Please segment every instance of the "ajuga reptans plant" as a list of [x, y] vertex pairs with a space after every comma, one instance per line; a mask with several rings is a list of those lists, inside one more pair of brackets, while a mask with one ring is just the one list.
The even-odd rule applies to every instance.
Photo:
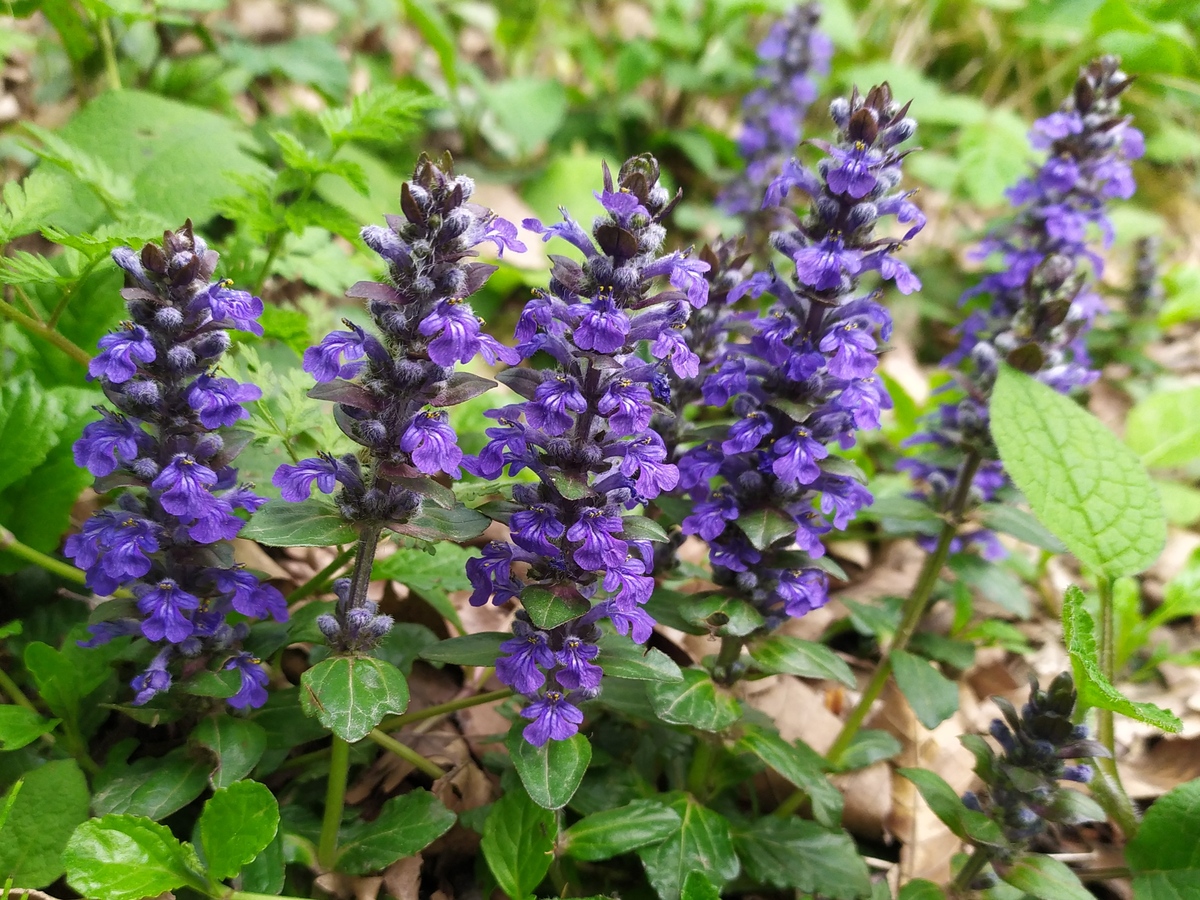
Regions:
[[248, 485], [239, 485], [233, 462], [249, 436], [234, 429], [248, 414], [242, 404], [261, 396], [260, 388], [215, 374], [234, 328], [260, 335], [261, 300], [212, 277], [219, 260], [187, 222], [179, 231], [165, 233], [161, 244], [147, 243], [139, 253], [120, 247], [111, 256], [126, 274], [125, 298], [130, 319], [99, 341], [100, 352], [89, 365], [89, 377], [98, 380], [114, 410], [96, 407], [102, 418], [88, 425], [74, 448], [76, 462], [97, 477], [97, 491], [121, 490], [114, 504], [95, 513], [66, 543], [65, 552], [86, 574], [86, 585], [102, 596], [125, 591], [133, 598], [110, 606], [116, 615], [91, 625], [90, 647], [123, 635], [140, 635], [159, 648], [146, 670], [132, 680], [138, 706], [172, 686], [172, 664], [181, 659], [206, 663], [213, 660], [239, 672], [242, 687], [227, 701], [234, 707], [260, 706], [266, 699], [267, 674], [256, 658], [236, 648], [249, 632], [246, 622], [231, 617], [287, 619], [283, 595], [234, 562], [231, 542], [245, 523], [234, 511], [254, 511], [264, 502]]
[[487, 431], [490, 443], [465, 467], [486, 479], [530, 469], [538, 481], [513, 487], [512, 503], [496, 514], [511, 526], [511, 542], [492, 542], [468, 566], [475, 605], [520, 598], [523, 606], [497, 665], [498, 677], [530, 700], [521, 714], [531, 720], [523, 735], [536, 746], [573, 736], [584, 717], [577, 703], [598, 694], [602, 674], [597, 643], [602, 618], [640, 644], [649, 638], [654, 621], [642, 607], [652, 592], [654, 524], [631, 511], [678, 485], [679, 474], [660, 435], [649, 427], [652, 417], [669, 399], [668, 367], [679, 376], [696, 376], [699, 360], [681, 336], [692, 308], [703, 306], [708, 298], [707, 265], [683, 252], [661, 253], [666, 233], [661, 222], [677, 201], [659, 183], [658, 162], [646, 154], [625, 161], [615, 181], [605, 165], [603, 191], [596, 194], [604, 209], [589, 234], [563, 211], [564, 222], [547, 226], [534, 219], [523, 223], [534, 232], [568, 241], [584, 255], [582, 264], [556, 255], [548, 291], [537, 291], [520, 316], [516, 332], [522, 358], [545, 355], [548, 367], [511, 369], [500, 376], [524, 401], [488, 413], [497, 423]]
[[485, 334], [467, 299], [484, 285], [496, 265], [470, 261], [480, 243], [493, 242], [499, 250], [524, 251], [514, 225], [470, 201], [475, 183], [466, 175], [455, 175], [448, 154], [439, 165], [423, 154], [401, 192], [402, 216], [387, 215], [387, 225], [364, 227], [361, 237], [387, 264], [390, 283], [358, 282], [346, 293], [366, 301], [376, 334], [345, 320], [346, 329], [332, 332], [304, 354], [303, 366], [319, 383], [309, 396], [335, 401], [334, 417], [341, 430], [365, 449], [337, 458], [329, 454], [278, 467], [274, 480], [286, 501], [307, 501], [314, 483], [322, 493], [334, 493], [342, 517], [358, 526], [361, 536], [353, 579], [335, 581], [335, 614], [322, 616], [317, 623], [334, 648], [344, 653], [370, 650], [392, 625], [366, 596], [377, 540], [383, 528], [420, 538], [432, 537], [421, 516], [427, 506], [454, 508], [454, 496], [431, 478], [442, 473], [457, 478], [463, 456], [446, 410], [495, 386], [491, 381], [454, 369], [481, 354], [488, 363], [520, 361], [516, 353]]
[[[734, 286], [728, 297], [772, 295], [775, 302], [754, 324], [750, 343], [730, 343], [703, 385], [703, 399], [712, 406], [732, 405], [735, 421], [722, 440], [707, 440], [689, 450], [680, 461], [681, 483], [695, 499], [694, 512], [683, 521], [683, 530], [707, 540], [716, 583], [747, 598], [763, 616], [767, 629], [824, 604], [828, 596], [821, 538], [833, 528], [842, 529], [871, 498], [853, 466], [829, 452], [829, 445], [852, 448], [858, 430], [878, 427], [881, 409], [890, 408], [890, 397], [875, 371], [881, 342], [890, 336], [891, 318], [878, 301], [881, 292], [862, 285], [862, 276], [873, 271], [906, 294], [919, 289], [919, 281], [894, 254], [923, 227], [924, 217], [899, 187], [903, 152], [897, 148], [914, 133], [915, 124], [884, 85], [833, 103], [830, 111], [839, 130], [835, 144], [813, 141], [827, 155], [813, 170], [792, 159], [767, 192], [767, 203], [778, 205], [793, 187], [807, 196], [812, 206], [794, 229], [772, 234], [772, 245], [791, 260], [791, 279], [770, 268]], [[893, 216], [909, 226], [901, 238], [879, 235], [879, 221]]]
[[[923, 484], [923, 494], [958, 518], [971, 503], [990, 500], [1008, 483], [990, 441], [987, 406], [1002, 361], [1065, 393], [1093, 382], [1099, 374], [1090, 368], [1084, 340], [1096, 317], [1106, 309], [1094, 286], [1103, 264], [1088, 243], [1094, 229], [1108, 246], [1114, 237], [1107, 210], [1110, 201], [1130, 197], [1135, 189], [1129, 162], [1143, 154], [1142, 135], [1120, 111], [1120, 96], [1130, 83], [1115, 57], [1101, 57], [1082, 69], [1072, 95], [1058, 111], [1037, 121], [1030, 134], [1034, 149], [1046, 151], [1045, 163], [1007, 192], [1018, 212], [1010, 222], [993, 232], [979, 247], [979, 256], [1000, 254], [1000, 266], [964, 295], [964, 303], [985, 297], [983, 307], [972, 311], [961, 327], [962, 341], [944, 364], [956, 367], [952, 396], [931, 415], [924, 431], [909, 441], [919, 449], [899, 464]], [[975, 547], [989, 558], [1004, 554], [993, 532], [972, 526], [954, 538], [951, 551]]]

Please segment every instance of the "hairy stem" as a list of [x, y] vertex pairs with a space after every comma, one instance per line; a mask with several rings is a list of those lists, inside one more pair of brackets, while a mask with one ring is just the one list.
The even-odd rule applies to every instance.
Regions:
[[991, 860], [991, 853], [977, 847], [974, 852], [965, 862], [949, 886], [950, 896], [956, 898], [964, 896], [970, 890], [970, 885], [983, 871]]
[[[1108, 709], [1097, 709], [1097, 736], [1100, 742], [1109, 752], [1109, 758], [1097, 758], [1093, 760], [1097, 769], [1097, 776], [1090, 785], [1097, 800], [1125, 835], [1127, 839], [1132, 839], [1138, 831], [1139, 823], [1137, 811], [1122, 784], [1116, 760], [1114, 713]], [[1116, 682], [1116, 666], [1115, 614], [1113, 602], [1113, 580], [1106, 576], [1099, 576], [1098, 583], [1100, 613], [1099, 660], [1102, 672], [1111, 685]]]
[[357, 543], [355, 564], [351, 580], [348, 608], [358, 608], [365, 602], [371, 578], [372, 569], [381, 530], [379, 526], [365, 526]]
[[342, 818], [349, 771], [349, 744], [337, 735], [333, 735], [331, 749], [330, 769], [328, 777], [325, 806], [318, 848], [318, 862], [326, 871], [332, 871], [337, 855], [339, 830]]
[[74, 583], [82, 585], [86, 583], [86, 574], [75, 567], [32, 548], [19, 541], [12, 533], [0, 525], [0, 552], [7, 552], [39, 567]]
[[36, 319], [21, 312], [8, 303], [0, 302], [0, 315], [5, 317], [21, 326], [31, 333], [53, 344], [74, 360], [86, 367], [91, 363], [91, 355], [61, 334]]
[[440, 767], [406, 745], [377, 728], [368, 733], [368, 739], [413, 765], [417, 769], [435, 780], [442, 777], [446, 774]]
[[827, 759], [836, 764], [852, 742], [874, 703], [882, 692], [891, 674], [890, 652], [905, 649], [921, 621], [964, 514], [972, 483], [982, 459], [978, 451], [971, 451], [964, 460], [959, 470], [935, 550], [926, 559], [913, 590], [903, 606], [901, 621], [888, 649], [864, 691], [862, 696], [827, 753]]

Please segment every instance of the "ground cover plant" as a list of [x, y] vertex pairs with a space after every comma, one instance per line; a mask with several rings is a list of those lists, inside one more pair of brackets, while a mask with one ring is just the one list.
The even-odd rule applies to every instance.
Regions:
[[722, 896], [898, 900], [1200, 897], [1200, 334], [1198, 13], [1168, 3], [1115, 1], [890, 3], [667, 0], [615, 4], [224, 0], [79, 0], [2, 6], [0, 298], [0, 872], [6, 894], [68, 898], [555, 897], [705, 900]]

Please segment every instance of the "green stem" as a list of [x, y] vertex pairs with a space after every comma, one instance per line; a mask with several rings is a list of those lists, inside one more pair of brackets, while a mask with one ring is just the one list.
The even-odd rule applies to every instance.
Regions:
[[778, 807], [774, 810], [773, 815], [780, 818], [785, 818], [796, 812], [809, 797], [808, 793], [802, 790], [796, 790], [782, 801]]
[[65, 579], [81, 585], [85, 584], [86, 574], [73, 566], [38, 551], [20, 542], [12, 533], [0, 525], [0, 551], [5, 551], [26, 561], [34, 564]]
[[[1122, 784], [1116, 760], [1114, 714], [1110, 709], [1097, 708], [1097, 738], [1110, 754], [1108, 758], [1094, 758], [1098, 776], [1092, 782], [1092, 791], [1097, 800], [1129, 840], [1137, 834], [1139, 823], [1137, 811]], [[1116, 666], [1115, 614], [1112, 594], [1113, 582], [1111, 578], [1099, 576], [1098, 583], [1100, 614], [1099, 661], [1102, 672], [1111, 684], [1116, 684]]]
[[714, 668], [714, 674], [718, 683], [729, 686], [735, 683], [741, 676], [741, 672], [734, 669], [735, 665], [740, 658], [744, 640], [740, 637], [724, 636], [721, 640], [721, 647]]
[[981, 874], [991, 860], [991, 854], [981, 848], [976, 847], [974, 852], [963, 865], [949, 886], [951, 897], [959, 897], [970, 888], [970, 884]]
[[112, 34], [109, 19], [101, 16], [97, 21], [99, 37], [104, 58], [106, 74], [110, 90], [119, 91], [122, 87], [115, 49], [115, 45]]
[[698, 800], [703, 801], [707, 799], [708, 793], [709, 778], [715, 759], [715, 746], [712, 740], [703, 734], [697, 737], [697, 747], [692, 759], [687, 776], [687, 788], [689, 793]]
[[290, 604], [313, 594], [321, 592], [332, 579], [333, 574], [342, 568], [354, 555], [357, 547], [350, 547], [340, 553], [323, 569], [287, 595], [285, 599]]
[[355, 564], [351, 579], [347, 609], [359, 608], [366, 601], [367, 593], [371, 580], [372, 569], [381, 530], [380, 526], [365, 526], [357, 543]]
[[3, 669], [0, 669], [0, 692], [7, 695], [13, 702], [14, 704], [22, 707], [33, 713], [40, 715], [39, 711], [20, 688]]
[[959, 470], [935, 551], [926, 559], [913, 590], [904, 605], [900, 624], [888, 649], [864, 691], [862, 696], [826, 755], [829, 761], [836, 764], [851, 744], [874, 703], [882, 692], [892, 672], [890, 653], [905, 649], [920, 623], [949, 552], [951, 544], [961, 523], [974, 476], [983, 460], [978, 452], [972, 451], [965, 458]]
[[325, 806], [318, 848], [318, 862], [326, 870], [332, 872], [337, 855], [339, 830], [342, 818], [349, 771], [349, 743], [336, 735], [332, 735], [330, 770], [328, 778]]
[[80, 272], [71, 286], [66, 289], [45, 323], [48, 328], [54, 329], [80, 285], [92, 272], [102, 259], [107, 259], [107, 255], [94, 257]]
[[505, 688], [460, 699], [429, 707], [425, 709], [388, 718], [379, 725], [380, 730], [391, 731], [410, 723], [427, 719], [488, 703], [505, 699], [512, 696], [515, 692], [510, 688]]
[[86, 367], [91, 363], [91, 356], [84, 350], [56, 331], [35, 319], [15, 309], [11, 304], [0, 302], [0, 314], [23, 327], [30, 332], [53, 344], [73, 359]]
[[435, 780], [442, 777], [446, 774], [439, 766], [416, 752], [406, 745], [377, 728], [369, 732], [367, 736], [373, 742], [410, 763], [422, 772]]

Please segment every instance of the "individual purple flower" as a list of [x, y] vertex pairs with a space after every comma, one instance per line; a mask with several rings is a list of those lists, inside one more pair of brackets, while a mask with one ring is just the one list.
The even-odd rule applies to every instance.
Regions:
[[343, 320], [350, 331], [334, 331], [325, 336], [317, 346], [306, 349], [303, 355], [303, 370], [312, 375], [317, 382], [328, 383], [338, 378], [349, 379], [355, 377], [365, 364], [365, 332], [347, 320]]
[[661, 360], [669, 360], [675, 375], [681, 378], [695, 378], [699, 373], [700, 360], [698, 355], [693, 352], [680, 332], [676, 330], [666, 330], [651, 346], [651, 352], [654, 357]]
[[100, 352], [89, 364], [89, 374], [91, 378], [104, 378], [113, 384], [125, 384], [137, 374], [139, 362], [143, 364], [154, 362], [157, 358], [157, 352], [148, 332], [143, 326], [126, 322], [122, 330], [105, 335], [99, 341]]
[[515, 637], [500, 644], [500, 651], [506, 655], [499, 658], [496, 664], [497, 677], [520, 693], [529, 694], [536, 692], [545, 682], [545, 675], [540, 669], [554, 667], [557, 661], [555, 653], [550, 647], [547, 633], [517, 620], [514, 624]]
[[617, 436], [635, 435], [644, 431], [649, 424], [653, 411], [650, 405], [651, 396], [649, 389], [645, 385], [626, 378], [618, 378], [610, 382], [608, 387], [597, 404], [597, 411], [608, 418], [610, 425]]
[[105, 546], [107, 551], [98, 562], [106, 575], [119, 582], [140, 578], [148, 573], [152, 566], [151, 556], [159, 551], [158, 533], [161, 528], [156, 523], [138, 516], [131, 515], [117, 518], [118, 524], [107, 531]]
[[522, 585], [512, 575], [513, 547], [498, 541], [491, 541], [484, 547], [481, 556], [469, 559], [464, 569], [473, 588], [469, 601], [471, 605], [476, 607], [484, 605], [491, 599], [494, 605], [501, 605], [518, 596]]
[[428, 350], [430, 358], [439, 365], [450, 366], [457, 362], [469, 362], [480, 350], [480, 324], [470, 307], [458, 298], [451, 298], [443, 301], [433, 312], [423, 319], [419, 327], [420, 333], [427, 336], [436, 336], [429, 344]]
[[535, 504], [527, 509], [515, 512], [510, 522], [515, 543], [532, 552], [552, 557], [561, 554], [561, 549], [552, 542], [560, 539], [566, 533], [566, 527], [558, 518], [558, 511], [546, 504]]
[[138, 609], [147, 616], [142, 625], [143, 634], [152, 641], [166, 640], [177, 645], [190, 637], [193, 631], [193, 624], [183, 613], [199, 608], [199, 599], [181, 588], [173, 579], [163, 579], [154, 587], [144, 586], [139, 593], [137, 603]]
[[237, 329], [249, 332], [261, 337], [264, 333], [261, 325], [257, 321], [264, 309], [262, 300], [245, 291], [232, 289], [232, 281], [224, 280], [214, 284], [206, 291], [197, 296], [196, 304], [206, 304], [211, 313], [212, 319], [218, 322], [229, 322]]
[[603, 671], [594, 661], [601, 651], [597, 645], [588, 642], [578, 635], [568, 634], [563, 641], [563, 647], [556, 655], [556, 661], [562, 668], [556, 670], [555, 676], [561, 686], [569, 690], [595, 690], [599, 688]]
[[784, 611], [788, 616], [799, 617], [815, 609], [825, 605], [828, 601], [827, 580], [823, 572], [813, 569], [786, 571], [780, 575], [776, 589], [784, 605]]
[[448, 423], [448, 414], [444, 411], [427, 410], [417, 415], [401, 438], [400, 449], [411, 454], [413, 462], [417, 469], [427, 474], [443, 472], [458, 478], [459, 466], [464, 455], [457, 445], [457, 436]]
[[548, 690], [539, 698], [521, 711], [521, 715], [525, 718], [533, 720], [522, 732], [525, 739], [537, 748], [543, 746], [550, 740], [566, 740], [578, 732], [578, 726], [583, 722], [583, 713], [567, 699], [560, 690]]
[[615, 609], [630, 611], [649, 600], [654, 587], [654, 579], [650, 576], [646, 563], [642, 560], [631, 557], [618, 564], [611, 566], [606, 571], [603, 582], [604, 589], [612, 594]]
[[139, 706], [146, 704], [157, 694], [168, 691], [172, 685], [172, 676], [166, 667], [170, 659], [169, 653], [164, 650], [158, 654], [147, 669], [132, 680], [131, 686], [135, 693], [132, 705]]
[[301, 502], [309, 498], [314, 482], [322, 493], [330, 494], [334, 491], [337, 483], [339, 471], [336, 461], [330, 455], [321, 457], [305, 459], [294, 465], [284, 464], [278, 467], [272, 478], [272, 483], [281, 490], [282, 498], [290, 502]]
[[196, 518], [212, 508], [215, 499], [209, 489], [217, 483], [216, 473], [187, 453], [180, 453], [175, 455], [150, 484], [151, 489], [162, 492], [159, 502], [168, 513], [184, 518]]
[[287, 617], [287, 604], [281, 593], [272, 585], [261, 583], [256, 576], [241, 568], [223, 569], [209, 569], [209, 576], [219, 591], [227, 595], [231, 604], [236, 611], [251, 618], [264, 619], [270, 617], [278, 621], [285, 621]]
[[207, 428], [231, 427], [241, 420], [249, 417], [249, 413], [242, 404], [259, 399], [263, 394], [256, 385], [242, 384], [230, 378], [216, 378], [201, 374], [192, 384], [187, 395], [187, 401], [190, 407], [198, 413], [202, 424]]
[[778, 439], [774, 445], [775, 458], [772, 464], [773, 471], [782, 481], [803, 485], [810, 484], [820, 476], [821, 471], [816, 461], [828, 457], [828, 451], [825, 446], [815, 439], [807, 429], [801, 427]]
[[574, 558], [578, 565], [586, 570], [618, 565], [626, 558], [627, 543], [613, 536], [622, 532], [623, 527], [619, 516], [608, 514], [603, 509], [589, 508], [583, 511], [567, 531], [567, 538], [573, 542], [580, 542], [581, 546], [574, 551]]
[[769, 415], [765, 411], [759, 410], [754, 410], [732, 425], [726, 439], [722, 444], [722, 450], [726, 453], [746, 453], [760, 445], [774, 430], [774, 423]]
[[581, 413], [587, 409], [587, 403], [576, 380], [569, 376], [557, 375], [552, 378], [543, 381], [536, 390], [532, 403], [526, 405], [524, 410], [527, 421], [534, 427], [542, 429], [548, 434], [553, 436], [564, 434], [573, 422], [570, 412]]
[[859, 251], [847, 248], [841, 238], [829, 238], [822, 242], [798, 250], [794, 257], [796, 275], [801, 284], [808, 285], [819, 291], [840, 290], [861, 268]]
[[262, 665], [260, 660], [248, 653], [239, 653], [225, 663], [224, 670], [236, 670], [240, 677], [240, 685], [238, 690], [228, 701], [230, 706], [239, 709], [260, 707], [268, 701], [266, 687], [270, 680], [269, 675]]
[[708, 299], [708, 282], [703, 276], [709, 269], [709, 264], [701, 260], [686, 258], [680, 258], [671, 268], [669, 279], [671, 285], [685, 292], [689, 303], [694, 307], [699, 308], [704, 306]]
[[104, 477], [115, 471], [119, 465], [133, 462], [144, 448], [148, 449], [151, 444], [150, 437], [132, 420], [100, 408], [102, 419], [84, 426], [82, 435], [73, 446], [74, 459], [77, 466], [85, 468], [95, 477]]
[[579, 348], [607, 354], [620, 349], [624, 346], [631, 327], [629, 317], [610, 302], [602, 302], [592, 306], [586, 306], [581, 314], [579, 323], [574, 329], [574, 341]]
[[737, 519], [740, 513], [734, 496], [728, 491], [717, 491], [707, 500], [696, 503], [691, 514], [682, 521], [683, 534], [696, 534], [706, 541], [713, 541], [724, 532], [728, 523]]

